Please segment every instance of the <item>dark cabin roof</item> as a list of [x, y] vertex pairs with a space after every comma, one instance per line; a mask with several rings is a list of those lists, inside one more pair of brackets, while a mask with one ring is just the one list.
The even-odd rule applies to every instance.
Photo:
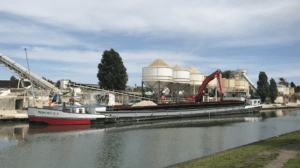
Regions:
[[[18, 80], [14, 81], [6, 80], [0, 80], [0, 88], [17, 88], [18, 86]], [[26, 88], [27, 86], [31, 85], [30, 82], [26, 81], [24, 81], [24, 84]], [[20, 81], [20, 86], [18, 87], [22, 88], [21, 83]]]

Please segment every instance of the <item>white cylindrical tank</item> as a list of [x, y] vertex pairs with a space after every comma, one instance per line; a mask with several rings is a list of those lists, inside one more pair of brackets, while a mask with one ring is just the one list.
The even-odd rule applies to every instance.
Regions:
[[235, 89], [237, 90], [241, 90], [245, 89], [245, 84], [243, 83], [246, 83], [242, 80], [235, 80]]
[[192, 94], [196, 94], [198, 91], [204, 80], [204, 74], [202, 73], [192, 66], [191, 66], [187, 69], [190, 73], [190, 80], [189, 82], [191, 91], [190, 89], [190, 92]]
[[[151, 64], [147, 67], [144, 67], [142, 70], [142, 82], [146, 83], [146, 85], [152, 89], [155, 93], [157, 93], [163, 90], [165, 86], [172, 82], [173, 71], [171, 67], [169, 67], [166, 63], [159, 59], [157, 59]], [[160, 85], [158, 84], [159, 82], [160, 84]], [[160, 88], [160, 90], [157, 89]]]
[[216, 77], [211, 81], [209, 82], [207, 86], [211, 88], [215, 88], [219, 85], [217, 84], [218, 82], [218, 81]]
[[60, 81], [60, 89], [66, 89], [69, 82], [69, 80], [63, 79], [61, 80]]
[[[175, 65], [173, 68], [173, 83], [175, 84], [179, 84], [179, 89], [183, 89], [185, 86], [189, 84], [190, 78], [190, 72], [188, 70], [184, 70], [183, 68], [178, 65]], [[176, 90], [177, 90], [177, 86], [176, 86], [174, 87], [172, 88]]]
[[224, 88], [229, 88], [228, 80], [229, 82], [229, 80], [225, 78], [222, 78], [223, 89]]
[[235, 80], [233, 79], [228, 79], [228, 82], [229, 88], [234, 88], [235, 86]]

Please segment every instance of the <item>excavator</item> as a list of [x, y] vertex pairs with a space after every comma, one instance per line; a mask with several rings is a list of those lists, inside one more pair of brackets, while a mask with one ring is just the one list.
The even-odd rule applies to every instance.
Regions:
[[222, 76], [222, 72], [219, 70], [216, 71], [207, 77], [206, 78], [203, 82], [199, 90], [197, 95], [196, 96], [192, 95], [188, 95], [187, 98], [187, 100], [195, 100], [195, 102], [202, 102], [203, 100], [203, 96], [205, 95], [204, 91], [205, 92], [207, 84], [211, 81], [212, 81], [216, 76], [219, 82], [220, 92], [221, 92], [220, 97], [220, 101], [224, 100], [223, 99], [223, 91]]

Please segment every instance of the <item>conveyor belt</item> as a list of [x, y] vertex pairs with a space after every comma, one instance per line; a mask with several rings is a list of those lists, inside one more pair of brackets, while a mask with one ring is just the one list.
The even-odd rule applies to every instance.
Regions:
[[[19, 64], [7, 57], [0, 53], [0, 64], [5, 67], [9, 70], [16, 74], [20, 78], [26, 79], [30, 79], [29, 77], [29, 73], [28, 69], [25, 68]], [[35, 74], [31, 72], [30, 73], [32, 80], [33, 85], [44, 89], [48, 89], [53, 91], [55, 92], [59, 92], [60, 90], [52, 84]]]

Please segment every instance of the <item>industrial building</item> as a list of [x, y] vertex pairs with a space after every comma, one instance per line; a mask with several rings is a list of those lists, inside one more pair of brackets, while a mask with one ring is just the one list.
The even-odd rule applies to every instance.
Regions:
[[[144, 67], [142, 71], [142, 86], [145, 85], [153, 90], [155, 94], [153, 98], [157, 103], [162, 101], [167, 102], [182, 102], [186, 101], [186, 95], [195, 95], [198, 91], [206, 77], [206, 76], [194, 67], [190, 66], [187, 70], [185, 70], [177, 64], [172, 68], [166, 63], [159, 59], [157, 59], [147, 67]], [[249, 92], [249, 84], [253, 89], [257, 89], [254, 85], [249, 79], [246, 74], [246, 70], [237, 70], [232, 73], [229, 79], [222, 78], [222, 80], [224, 91], [224, 97], [230, 97], [235, 96], [250, 97]], [[212, 94], [217, 95], [217, 92], [220, 92], [219, 85], [216, 77], [215, 79], [209, 82], [207, 86], [209, 89], [207, 90], [213, 90], [216, 92]], [[161, 95], [167, 95], [162, 92], [167, 88], [171, 91], [169, 96], [166, 98]], [[219, 99], [215, 96], [214, 98], [210, 98], [208, 101], [218, 101]], [[182, 94], [178, 94], [181, 92]]]
[[[117, 105], [121, 105], [130, 100], [135, 99], [152, 101], [158, 103], [183, 102], [188, 102], [187, 95], [196, 95], [206, 77], [202, 72], [191, 65], [187, 70], [178, 65], [171, 67], [166, 63], [159, 59], [155, 60], [147, 67], [142, 68], [142, 83], [141, 87], [142, 92], [133, 92], [113, 90], [104, 90], [97, 85], [70, 83], [70, 80], [66, 79], [60, 80], [60, 87], [58, 88], [52, 84], [22, 66], [9, 58], [0, 53], [0, 64], [12, 72], [19, 77], [19, 80], [14, 82], [6, 81], [0, 81], [0, 89], [2, 85], [0, 92], [0, 111], [15, 110], [21, 110], [31, 106], [35, 106], [39, 107], [48, 106], [54, 95], [58, 94], [69, 98], [69, 104], [78, 105], [98, 104]], [[239, 97], [250, 97], [249, 92], [249, 86], [255, 90], [256, 88], [246, 75], [246, 70], [238, 70], [233, 72], [228, 79], [222, 78], [224, 97], [226, 98], [234, 96]], [[219, 85], [216, 77], [215, 79], [209, 82], [207, 86], [208, 94], [214, 95], [204, 101], [219, 101], [218, 92], [220, 92]], [[294, 93], [293, 88], [286, 88], [279, 85], [278, 90], [280, 95], [276, 101], [281, 103], [286, 101], [286, 96]], [[151, 90], [151, 94], [147, 95], [143, 90], [144, 85]], [[63, 100], [58, 99], [53, 105], [56, 105]], [[31, 83], [35, 87], [31, 89]], [[24, 80], [30, 80], [30, 82]]]

